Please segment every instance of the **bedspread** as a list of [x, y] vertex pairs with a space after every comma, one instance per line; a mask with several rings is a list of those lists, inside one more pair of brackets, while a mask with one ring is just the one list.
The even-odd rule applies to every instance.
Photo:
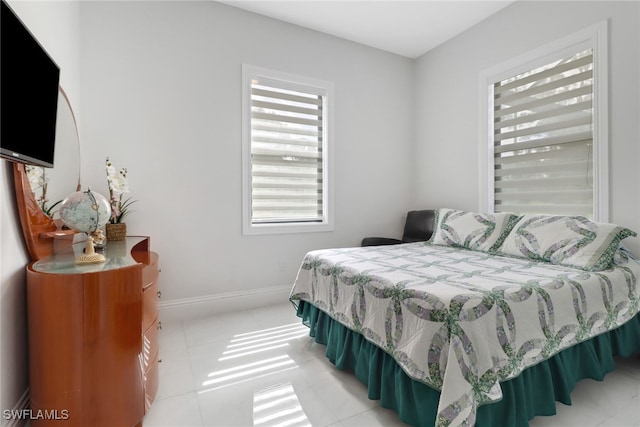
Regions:
[[600, 272], [590, 272], [546, 263], [424, 243], [391, 246], [333, 249], [312, 251], [305, 256], [291, 293], [291, 301], [302, 300], [311, 303], [345, 326], [357, 332], [390, 354], [409, 376], [441, 391], [437, 420], [439, 426], [474, 425], [477, 406], [501, 399], [502, 394], [499, 382], [515, 377], [525, 369], [575, 344], [622, 325], [639, 312], [639, 291], [636, 279], [640, 273], [640, 264], [621, 251], [616, 254], [614, 267]]

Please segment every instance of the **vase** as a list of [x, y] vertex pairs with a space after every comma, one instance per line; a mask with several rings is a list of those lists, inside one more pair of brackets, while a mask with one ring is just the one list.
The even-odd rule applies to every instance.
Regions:
[[107, 223], [106, 226], [106, 235], [107, 241], [121, 241], [125, 239], [126, 235], [126, 223], [115, 223], [117, 224]]

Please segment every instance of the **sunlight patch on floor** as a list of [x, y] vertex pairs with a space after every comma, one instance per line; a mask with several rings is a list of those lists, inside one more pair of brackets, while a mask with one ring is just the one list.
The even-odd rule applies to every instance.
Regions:
[[255, 393], [254, 395], [253, 418], [255, 427], [301, 427], [312, 426], [303, 410], [296, 393], [291, 383], [287, 383], [273, 386]]
[[198, 392], [204, 393], [239, 384], [294, 369], [298, 367], [295, 361], [286, 354], [258, 359], [260, 353], [264, 353], [276, 349], [289, 346], [291, 341], [308, 336], [308, 328], [303, 325], [296, 323], [234, 335], [218, 360], [226, 367], [211, 372], [207, 375], [208, 379], [201, 384], [207, 388]]
[[235, 335], [219, 360], [220, 361], [236, 358], [267, 351], [288, 346], [290, 341], [301, 337], [308, 336], [308, 328], [299, 324], [291, 324], [257, 331]]

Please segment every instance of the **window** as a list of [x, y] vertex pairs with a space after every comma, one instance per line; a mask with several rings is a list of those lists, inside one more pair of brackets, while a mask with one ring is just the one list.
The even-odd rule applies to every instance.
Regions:
[[599, 27], [576, 35], [546, 48], [545, 55], [539, 52], [526, 56], [520, 65], [510, 64], [499, 72], [493, 71], [484, 75], [489, 104], [487, 110], [488, 123], [487, 160], [487, 187], [488, 210], [504, 212], [582, 215], [605, 222], [607, 216], [606, 119], [606, 61], [603, 53], [604, 45], [596, 42], [607, 34]]
[[243, 101], [243, 233], [248, 234], [317, 231], [327, 231], [332, 229], [331, 216], [331, 206], [329, 133], [332, 92], [332, 85], [328, 83], [245, 65], [243, 69], [244, 96]]

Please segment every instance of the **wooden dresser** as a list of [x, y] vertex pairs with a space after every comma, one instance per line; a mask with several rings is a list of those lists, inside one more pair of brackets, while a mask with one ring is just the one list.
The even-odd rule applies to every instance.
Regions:
[[101, 264], [76, 265], [73, 258], [82, 252], [85, 243], [79, 243], [29, 265], [27, 269], [27, 285], [29, 340], [30, 395], [33, 427], [56, 425], [64, 426], [131, 427], [142, 424], [142, 419], [154, 399], [158, 385], [158, 255], [150, 251], [148, 237], [128, 237], [123, 241], [107, 243], [106, 262]]

